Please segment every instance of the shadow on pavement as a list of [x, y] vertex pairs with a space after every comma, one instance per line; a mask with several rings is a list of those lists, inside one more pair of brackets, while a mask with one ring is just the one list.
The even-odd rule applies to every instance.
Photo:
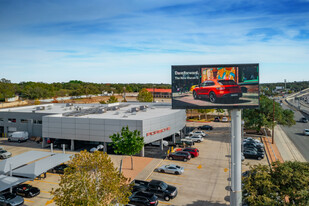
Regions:
[[188, 204], [185, 206], [226, 206], [229, 204], [226, 204], [215, 202], [204, 200], [196, 200], [198, 201], [194, 201], [192, 204]]

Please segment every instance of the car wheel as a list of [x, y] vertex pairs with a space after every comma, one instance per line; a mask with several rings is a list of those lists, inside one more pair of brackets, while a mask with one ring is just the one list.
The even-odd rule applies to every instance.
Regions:
[[18, 143], [21, 143], [21, 140], [18, 140]]
[[8, 139], [9, 142], [11, 142], [11, 139]]
[[212, 92], [209, 94], [209, 98], [210, 102], [215, 103], [216, 101], [216, 96], [214, 92]]
[[170, 160], [173, 160], [173, 157], [171, 156], [167, 158]]
[[198, 99], [198, 94], [197, 96], [196, 91], [193, 91], [193, 97], [194, 99]]
[[183, 161], [186, 162], [187, 162], [187, 159], [185, 157]]
[[177, 171], [173, 174], [177, 175], [181, 174]]
[[200, 143], [202, 141], [199, 140], [196, 142]]
[[261, 160], [263, 158], [259, 157], [258, 156], [258, 160]]
[[170, 197], [169, 196], [165, 196], [164, 199], [165, 201], [169, 201], [170, 199]]
[[165, 171], [161, 169], [160, 172], [162, 173], [166, 172]]

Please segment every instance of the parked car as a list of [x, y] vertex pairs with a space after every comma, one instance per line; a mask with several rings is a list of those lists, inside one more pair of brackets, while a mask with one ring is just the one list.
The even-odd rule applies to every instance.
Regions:
[[301, 119], [300, 117], [300, 122], [307, 123], [308, 121], [308, 119], [304, 117], [302, 117]]
[[174, 164], [170, 164], [168, 165], [164, 165], [158, 168], [157, 169], [158, 172], [165, 173], [175, 174], [178, 175], [183, 174], [184, 170], [184, 167], [179, 166]]
[[264, 147], [264, 146], [263, 142], [262, 144], [260, 140], [252, 138], [253, 137], [248, 137], [244, 139], [243, 138], [243, 143], [248, 143], [253, 142], [260, 145]]
[[188, 147], [181, 150], [184, 151], [189, 152], [192, 158], [194, 157], [198, 157], [199, 155], [199, 150], [196, 148]]
[[132, 204], [138, 206], [157, 206], [158, 204], [158, 197], [153, 193], [146, 192], [140, 191], [136, 191], [138, 192], [133, 192], [131, 196], [129, 198], [129, 204]]
[[201, 130], [213, 130], [213, 127], [209, 125], [202, 125], [204, 126], [199, 126], [198, 129]]
[[254, 149], [259, 152], [264, 153], [264, 148], [263, 147], [259, 147], [255, 146], [252, 144], [245, 144], [244, 146], [244, 150], [249, 149]]
[[190, 131], [189, 136], [198, 136], [199, 135], [203, 137], [206, 137], [207, 135], [205, 132], [201, 131], [194, 131], [196, 132], [191, 132]]
[[9, 206], [18, 206], [23, 204], [24, 202], [24, 201], [23, 197], [22, 197], [18, 195], [7, 192], [7, 193], [0, 194], [0, 205]]
[[[161, 142], [160, 144], [160, 140], [157, 141], [149, 143], [149, 145], [156, 146], [160, 146]], [[168, 144], [169, 146], [168, 141], [163, 140], [163, 146], [168, 146]]]
[[0, 151], [0, 159], [6, 159], [11, 157], [12, 155], [12, 153], [7, 151], [3, 149], [1, 150]]
[[226, 117], [222, 117], [222, 120], [220, 121], [224, 122], [228, 122], [228, 118]]
[[214, 120], [214, 122], [220, 122], [220, 117], [215, 117]]
[[309, 129], [304, 129], [304, 133], [303, 131], [304, 135], [309, 135]]
[[93, 153], [96, 151], [104, 151], [104, 146], [100, 144], [101, 145], [97, 145], [97, 147], [94, 147], [90, 149], [90, 152]]
[[176, 197], [178, 192], [177, 193], [177, 189], [175, 186], [169, 185], [162, 181], [158, 180], [151, 180], [150, 182], [139, 180], [134, 180], [133, 185], [134, 183], [133, 190], [134, 191], [141, 191], [150, 192], [154, 194], [160, 198], [162, 198], [166, 201], [168, 201]]
[[30, 198], [36, 196], [40, 194], [40, 190], [36, 187], [34, 187], [28, 184], [21, 184], [13, 188], [13, 193], [14, 193], [21, 196]]
[[193, 136], [189, 136], [185, 137], [185, 139], [192, 140], [192, 141], [200, 143], [201, 142], [204, 140], [202, 136], [200, 135], [195, 135]]
[[9, 142], [13, 141], [20, 142], [18, 143], [24, 142], [28, 140], [28, 132], [24, 131], [16, 131], [9, 135], [8, 140]]
[[221, 80], [215, 79], [213, 80], [207, 80], [202, 83], [197, 87], [196, 86], [193, 90], [193, 98], [195, 99], [208, 98], [210, 102], [215, 103], [219, 99], [227, 98], [232, 101], [238, 101], [241, 96], [242, 98], [242, 92], [240, 87], [235, 81], [231, 80]]
[[244, 144], [243, 142], [243, 147], [247, 147], [252, 146], [256, 148], [260, 148], [264, 149], [264, 147], [260, 144], [253, 142], [245, 142]]
[[246, 149], [248, 150], [244, 150], [243, 153], [246, 159], [247, 158], [251, 158], [260, 160], [264, 158], [264, 153], [262, 153], [252, 149]]
[[53, 168], [52, 171], [54, 173], [60, 174], [64, 174], [64, 169], [68, 167], [68, 165], [66, 164], [62, 164], [60, 165], [59, 165]]
[[183, 160], [185, 162], [191, 159], [191, 156], [189, 152], [181, 151], [176, 151], [178, 152], [170, 153], [167, 157], [169, 158], [167, 159], [174, 160]]

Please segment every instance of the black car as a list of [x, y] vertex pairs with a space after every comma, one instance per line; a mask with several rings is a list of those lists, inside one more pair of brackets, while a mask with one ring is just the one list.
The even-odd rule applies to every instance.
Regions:
[[220, 122], [220, 117], [215, 117], [214, 120], [214, 122]]
[[129, 204], [132, 204], [138, 206], [157, 206], [158, 204], [158, 197], [152, 193], [140, 191], [136, 191], [138, 192], [133, 192], [131, 196], [129, 198]]
[[262, 148], [264, 147], [260, 144], [258, 144], [254, 142], [247, 142], [243, 144], [244, 147], [248, 146], [252, 146], [256, 148]]
[[197, 128], [200, 130], [213, 130], [213, 127], [209, 125], [204, 125]]
[[64, 164], [60, 164], [62, 165], [59, 165], [53, 168], [52, 171], [54, 173], [60, 174], [64, 174], [64, 169], [68, 167], [68, 165]]
[[245, 144], [244, 146], [244, 150], [251, 149], [253, 149], [254, 151], [254, 149], [259, 152], [264, 153], [264, 151], [263, 147], [255, 146], [252, 144]]
[[7, 192], [9, 193], [0, 194], [0, 205], [9, 206], [18, 206], [23, 204], [24, 202], [24, 201], [23, 197], [22, 197], [18, 195], [14, 194]]
[[30, 198], [36, 196], [40, 194], [40, 190], [36, 187], [34, 187], [28, 184], [22, 184], [20, 185], [19, 185], [13, 188], [13, 193], [14, 193], [21, 196]]
[[260, 160], [264, 158], [264, 153], [262, 153], [252, 149], [246, 149], [248, 150], [244, 150], [243, 153], [246, 159], [247, 158], [251, 158]]
[[149, 192], [154, 194], [158, 197], [163, 199], [166, 201], [168, 201], [176, 197], [178, 192], [176, 187], [171, 185], [169, 185], [162, 181], [158, 180], [152, 180], [149, 182], [141, 180], [134, 180], [133, 184], [134, 184], [133, 188], [133, 192], [138, 191]]
[[307, 123], [308, 121], [308, 119], [304, 117], [303, 116], [300, 120], [300, 122]]

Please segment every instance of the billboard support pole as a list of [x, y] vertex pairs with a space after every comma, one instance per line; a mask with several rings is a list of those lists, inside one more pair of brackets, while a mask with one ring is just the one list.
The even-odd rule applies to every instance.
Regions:
[[241, 206], [242, 204], [242, 199], [241, 178], [241, 110], [239, 109], [232, 109], [231, 114], [231, 120], [232, 118], [231, 127], [231, 195], [230, 202], [232, 206]]

